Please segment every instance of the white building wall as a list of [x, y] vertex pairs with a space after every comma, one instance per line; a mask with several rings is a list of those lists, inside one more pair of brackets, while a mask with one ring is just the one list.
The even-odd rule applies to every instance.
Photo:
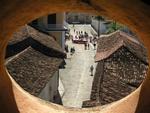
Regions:
[[43, 17], [38, 18], [38, 26], [40, 26], [42, 28], [47, 28], [48, 26], [48, 20], [47, 16], [43, 16]]
[[63, 24], [64, 26], [65, 17], [65, 13], [56, 13], [56, 24]]
[[98, 34], [98, 26], [100, 29], [99, 28], [100, 34], [104, 34], [106, 32], [107, 28], [107, 27], [104, 23], [104, 21], [100, 21], [100, 25], [99, 22], [99, 21], [95, 19], [92, 19], [92, 21], [91, 25], [95, 30]]
[[49, 34], [54, 37], [55, 37], [57, 42], [62, 48], [62, 49], [66, 50], [64, 49], [65, 47], [64, 48], [65, 45], [65, 31], [50, 31]]
[[[55, 37], [57, 42], [58, 42], [60, 46], [64, 49], [65, 43], [65, 31], [53, 31], [49, 32], [49, 34]], [[56, 16], [56, 24], [60, 25], [65, 26], [65, 20], [66, 16], [65, 18], [65, 13], [57, 13]]]
[[59, 79], [59, 73], [58, 72], [60, 71], [57, 71], [50, 79], [48, 83], [47, 83], [45, 87], [41, 92], [39, 95], [39, 99], [40, 98], [47, 101], [54, 102], [54, 96], [57, 95], [58, 91]]
[[[60, 46], [64, 49], [65, 41], [65, 31], [64, 31], [58, 30], [60, 31], [49, 31], [49, 33], [50, 35], [55, 37], [56, 39], [56, 40]], [[59, 27], [64, 27], [65, 25], [65, 20], [66, 16], [65, 15], [67, 14], [63, 13], [56, 13], [56, 24], [59, 26], [57, 27], [61, 26]], [[44, 28], [48, 28], [48, 16], [44, 16], [38, 19], [38, 24], [41, 28], [46, 29]]]

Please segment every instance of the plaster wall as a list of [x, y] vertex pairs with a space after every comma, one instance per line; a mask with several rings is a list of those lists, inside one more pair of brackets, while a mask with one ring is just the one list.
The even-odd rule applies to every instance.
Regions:
[[65, 31], [49, 31], [49, 34], [54, 37], [55, 37], [56, 40], [60, 46], [64, 49], [64, 44], [65, 46], [64, 42], [65, 43], [64, 41], [65, 37]]
[[56, 24], [60, 24], [64, 25], [65, 17], [65, 13], [57, 13], [56, 16]]
[[54, 98], [55, 94], [56, 96], [58, 92], [58, 85], [59, 81], [58, 74], [58, 70], [50, 79], [48, 83], [47, 83], [45, 87], [41, 92], [39, 95], [39, 99], [40, 98], [47, 101], [54, 102], [55, 104]]
[[43, 17], [38, 18], [38, 26], [40, 26], [42, 28], [47, 28], [48, 26], [48, 20], [47, 16], [43, 16]]
[[[64, 31], [48, 31], [50, 35], [54, 36], [56, 39], [56, 40], [63, 49], [64, 49], [64, 42], [65, 36]], [[65, 23], [65, 13], [56, 13], [56, 26], [57, 24], [59, 28], [60, 27], [64, 25]], [[48, 26], [48, 16], [44, 16], [40, 18], [39, 17], [38, 22], [39, 26], [43, 28], [47, 28]]]
[[[92, 20], [91, 25], [98, 34], [98, 30], [99, 30], [100, 34], [105, 34], [107, 30], [107, 27], [105, 23], [103, 22], [105, 21], [100, 21], [100, 24], [97, 20], [93, 19]], [[98, 29], [99, 27], [101, 29]]]

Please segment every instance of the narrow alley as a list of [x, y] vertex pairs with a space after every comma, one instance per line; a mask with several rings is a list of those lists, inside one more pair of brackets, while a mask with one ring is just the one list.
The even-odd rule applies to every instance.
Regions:
[[[90, 50], [84, 50], [84, 45], [82, 44], [73, 44], [71, 40], [66, 42], [69, 47], [69, 51], [71, 47], [75, 47], [75, 55], [74, 53], [71, 57], [70, 53], [67, 54], [66, 64], [66, 68], [60, 70], [60, 80], [63, 82], [60, 84], [60, 88], [62, 84], [64, 88], [64, 93], [62, 96], [62, 101], [64, 106], [71, 107], [76, 107], [81, 108], [82, 106], [82, 102], [87, 100], [90, 99], [91, 87], [92, 89], [93, 76], [91, 76], [90, 68], [92, 64], [94, 67], [94, 73], [95, 71], [96, 63], [94, 62], [94, 58], [96, 50], [94, 50], [94, 48], [92, 44], [90, 44]], [[86, 31], [90, 36], [92, 31], [93, 32], [94, 32], [90, 26], [88, 25], [76, 25], [78, 26], [74, 26], [74, 29], [71, 25], [70, 30], [70, 32], [73, 36], [74, 34], [73, 30], [75, 29], [78, 30]]]

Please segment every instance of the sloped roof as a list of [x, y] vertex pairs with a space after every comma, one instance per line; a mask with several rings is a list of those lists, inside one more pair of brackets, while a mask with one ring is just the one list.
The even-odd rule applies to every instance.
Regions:
[[[26, 25], [22, 27], [15, 33], [14, 34], [12, 37], [13, 38], [9, 41], [8, 46], [11, 46], [19, 43], [20, 42], [24, 41], [25, 39], [28, 40], [33, 39], [40, 43], [48, 48], [50, 48], [63, 53], [63, 50], [57, 42], [49, 35], [43, 33], [28, 25]], [[29, 40], [30, 44], [31, 46], [32, 44], [31, 40], [30, 42]]]
[[54, 39], [54, 38], [49, 35], [43, 33], [39, 31], [28, 25], [26, 25], [28, 30], [29, 36], [39, 42], [43, 45], [44, 45], [49, 48], [51, 48], [60, 52], [63, 52], [63, 50], [60, 46]]
[[123, 46], [125, 47], [140, 59], [146, 63], [148, 63], [147, 57], [147, 53], [145, 48], [144, 47], [139, 41], [134, 38], [133, 38], [127, 34], [121, 31], [117, 31], [113, 33], [112, 33], [109, 35], [104, 36], [98, 39], [97, 44], [98, 44], [97, 51], [95, 58], [95, 61], [99, 61], [107, 58], [116, 51]]
[[56, 71], [58, 70], [60, 65], [64, 62], [63, 58], [65, 57], [65, 54], [63, 50], [59, 45], [53, 38], [48, 35], [41, 32], [27, 25], [25, 25], [15, 33], [14, 34], [11, 40], [9, 41], [6, 52], [6, 66], [9, 72], [19, 85], [24, 89], [32, 94], [36, 96], [38, 96], [41, 91], [49, 81], [51, 76], [53, 76]]
[[20, 86], [27, 91], [36, 96], [38, 96], [42, 89], [43, 89], [50, 79], [50, 77], [54, 75], [54, 74], [58, 69], [60, 65], [63, 61], [63, 59], [52, 57], [48, 57], [50, 56], [45, 55], [31, 47], [28, 47], [23, 51], [10, 59], [6, 61], [6, 66], [8, 70], [8, 71]]
[[12, 37], [8, 43], [8, 45], [12, 45], [22, 41], [29, 37], [29, 33], [28, 32], [26, 24], [25, 26], [21, 27], [20, 29], [15, 32], [14, 33]]

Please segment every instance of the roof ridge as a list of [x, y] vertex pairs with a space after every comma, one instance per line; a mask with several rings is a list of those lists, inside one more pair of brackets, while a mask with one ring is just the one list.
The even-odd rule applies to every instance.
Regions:
[[117, 33], [118, 33], [119, 30], [116, 31], [105, 35], [101, 35], [100, 38], [107, 37], [111, 36]]
[[[16, 42], [12, 44], [10, 44], [10, 45], [13, 50], [9, 51], [11, 52], [16, 51], [16, 48], [22, 46], [20, 47], [24, 47], [24, 49], [28, 48], [28, 46], [33, 46], [34, 44], [36, 45], [40, 45], [37, 43], [39, 43], [43, 46], [48, 49], [51, 49], [57, 52], [58, 55], [58, 53], [63, 54], [65, 54], [61, 56], [66, 56], [64, 51], [58, 43], [59, 42], [57, 42], [50, 36], [41, 32], [30, 26], [26, 24], [26, 25], [23, 26], [23, 30], [17, 32], [21, 34], [26, 34], [25, 36], [23, 35], [19, 35], [17, 36], [19, 40]], [[23, 43], [24, 43], [25, 38], [26, 39], [29, 41], [29, 45], [25, 47], [24, 44], [20, 44]], [[32, 40], [36, 41], [35, 43], [33, 42], [32, 44]], [[21, 53], [19, 52], [24, 51], [22, 50], [16, 53]], [[22, 39], [21, 37], [26, 37]], [[16, 43], [17, 45], [17, 46], [15, 45]], [[15, 52], [14, 56], [16, 54]]]
[[[141, 45], [139, 41], [135, 39], [133, 39], [133, 38], [134, 37], [124, 32], [119, 30], [119, 34], [123, 37], [122, 38], [126, 39], [125, 38], [139, 45]], [[132, 38], [131, 38], [131, 37], [132, 37]]]
[[[95, 60], [96, 62], [102, 60], [103, 60], [109, 57], [110, 56], [119, 49], [123, 46], [124, 46], [124, 44], [123, 40], [119, 43], [120, 44], [115, 46], [115, 47], [103, 52], [102, 52], [98, 53], [100, 52], [96, 53]], [[98, 57], [100, 53], [101, 53], [101, 59], [99, 56], [97, 59], [97, 55]], [[103, 53], [103, 57], [102, 55]]]
[[31, 48], [33, 47], [29, 46], [20, 52], [11, 57], [6, 60], [5, 64], [9, 63], [10, 62], [15, 58], [19, 57], [19, 55], [20, 55], [26, 51], [29, 49], [27, 48]]
[[27, 30], [28, 35], [30, 36], [29, 30], [28, 27], [29, 27], [26, 23], [25, 27]]
[[[33, 29], [35, 31], [40, 34], [47, 36], [49, 38], [51, 38], [51, 40], [55, 41], [59, 46], [61, 49], [62, 49], [60, 45], [58, 43], [58, 42], [54, 40], [52, 36], [45, 34], [37, 30], [33, 27], [28, 25], [25, 26], [27, 26], [27, 30], [30, 37], [34, 39], [35, 38], [36, 41], [36, 37], [33, 37], [35, 34], [30, 32], [30, 29], [29, 28]], [[55, 48], [52, 49], [55, 49], [57, 51], [62, 52], [64, 50], [57, 50]], [[39, 36], [37, 33], [36, 36]], [[39, 42], [38, 39], [37, 41]], [[46, 45], [45, 44], [45, 46], [46, 46]]]
[[[56, 75], [54, 74], [59, 68], [59, 67], [63, 61], [63, 59], [53, 57], [49, 57], [37, 51], [33, 48], [32, 47], [28, 47], [28, 48], [18, 55], [16, 55], [20, 57], [13, 57], [13, 59], [9, 60], [6, 65], [8, 71], [20, 86], [22, 86], [22, 88], [35, 96], [39, 95], [41, 89], [43, 89], [48, 82], [49, 82], [47, 78], [51, 78], [49, 77], [54, 76]], [[15, 71], [14, 73], [14, 68], [19, 71]], [[39, 83], [36, 82], [40, 81], [39, 82]], [[38, 70], [41, 69], [40, 71]], [[26, 80], [25, 78], [26, 76]], [[30, 83], [31, 81], [31, 85]], [[31, 64], [33, 65], [30, 65]]]
[[97, 53], [95, 57], [95, 61], [97, 61], [107, 58], [122, 46], [126, 47], [127, 48], [141, 60], [145, 62], [147, 62], [146, 57], [146, 51], [144, 50], [144, 46], [142, 46], [142, 44], [135, 39], [129, 38], [131, 37], [127, 34], [119, 30], [117, 31], [110, 34], [111, 35], [104, 36], [100, 38], [99, 37], [98, 43], [99, 45], [98, 46]]

